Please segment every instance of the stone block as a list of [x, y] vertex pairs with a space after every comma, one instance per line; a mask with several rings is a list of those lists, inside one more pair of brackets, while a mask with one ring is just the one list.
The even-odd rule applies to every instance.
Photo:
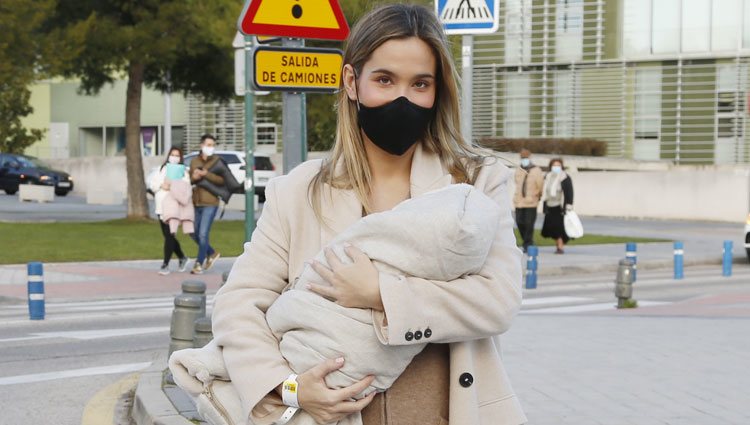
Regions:
[[19, 201], [53, 202], [55, 197], [53, 186], [34, 185], [26, 184], [21, 184], [19, 187]]

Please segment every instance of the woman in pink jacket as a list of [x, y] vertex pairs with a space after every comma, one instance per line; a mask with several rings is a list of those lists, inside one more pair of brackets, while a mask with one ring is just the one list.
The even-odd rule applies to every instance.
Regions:
[[[184, 253], [169, 224], [163, 220], [163, 208], [164, 200], [168, 195], [171, 185], [170, 179], [167, 178], [167, 164], [179, 165], [183, 165], [183, 154], [180, 148], [171, 148], [165, 161], [160, 168], [158, 172], [154, 174], [149, 183], [150, 188], [154, 194], [155, 206], [155, 213], [157, 216], [164, 239], [163, 248], [163, 262], [158, 273], [161, 275], [166, 275], [170, 273], [169, 264], [172, 256], [176, 254], [179, 260], [178, 269], [181, 273], [186, 270], [189, 259]], [[186, 181], [189, 186], [189, 178], [187, 170], [185, 170], [185, 175], [180, 179]]]

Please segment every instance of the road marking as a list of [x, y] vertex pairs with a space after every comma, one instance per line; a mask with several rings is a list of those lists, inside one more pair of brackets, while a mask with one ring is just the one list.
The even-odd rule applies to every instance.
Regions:
[[555, 297], [526, 298], [522, 299], [522, 306], [532, 306], [550, 304], [558, 304], [580, 302], [591, 301], [593, 300], [590, 298], [574, 297], [562, 296]]
[[130, 328], [108, 329], [97, 330], [77, 331], [49, 332], [32, 333], [29, 337], [20, 337], [4, 339], [0, 339], [0, 343], [21, 341], [39, 339], [64, 338], [82, 340], [87, 340], [121, 336], [128, 336], [168, 331], [170, 327], [146, 327], [142, 328]]
[[[522, 311], [523, 314], [565, 314], [585, 312], [590, 312], [612, 310], [616, 310], [616, 301], [611, 302], [570, 306], [546, 308], [527, 310]], [[670, 302], [648, 301], [642, 301], [638, 300], [638, 306], [641, 307], [655, 306], [673, 304]]]
[[67, 378], [71, 378], [100, 375], [109, 374], [115, 374], [133, 372], [145, 369], [151, 365], [151, 362], [143, 362], [141, 363], [134, 363], [95, 367], [43, 373], [13, 376], [0, 378], [0, 386], [7, 385], [22, 384], [38, 382]]

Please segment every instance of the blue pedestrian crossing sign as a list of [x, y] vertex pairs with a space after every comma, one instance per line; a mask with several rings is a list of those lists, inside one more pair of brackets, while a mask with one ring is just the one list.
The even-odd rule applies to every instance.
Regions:
[[499, 0], [435, 0], [436, 13], [441, 21], [447, 34], [470, 34], [493, 33], [498, 29], [499, 23]]

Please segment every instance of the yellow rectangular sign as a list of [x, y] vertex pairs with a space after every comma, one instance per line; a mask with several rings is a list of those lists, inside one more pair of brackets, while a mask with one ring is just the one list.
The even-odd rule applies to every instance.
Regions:
[[341, 51], [336, 49], [278, 47], [262, 46], [256, 48], [254, 52], [254, 70], [253, 81], [256, 87], [261, 90], [288, 91], [331, 92], [338, 90], [340, 83], [343, 55]]

